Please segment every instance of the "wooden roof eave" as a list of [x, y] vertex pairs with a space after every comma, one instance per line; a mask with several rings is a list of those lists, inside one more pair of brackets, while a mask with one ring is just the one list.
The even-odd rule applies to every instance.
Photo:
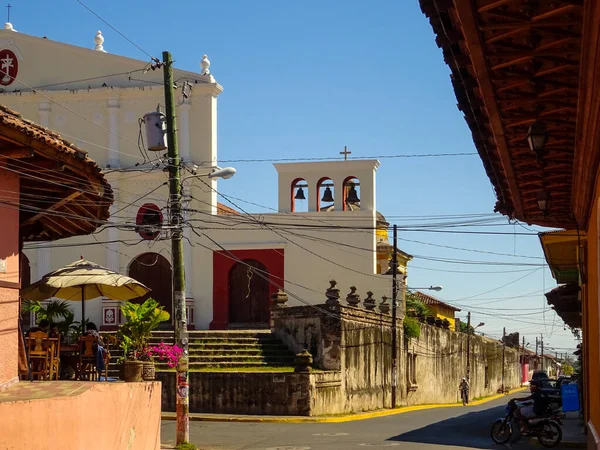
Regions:
[[[461, 23], [466, 46], [469, 52], [472, 68], [481, 93], [481, 99], [485, 105], [497, 150], [509, 189], [509, 193], [505, 193], [498, 182], [494, 183], [499, 191], [499, 201], [507, 202], [503, 197], [507, 194], [516, 216], [521, 216], [523, 212], [523, 207], [518, 185], [514, 172], [500, 116], [499, 110], [489, 72], [488, 62], [485, 57], [482, 45], [482, 40], [472, 6], [472, 2], [468, 0], [455, 0], [456, 14]], [[510, 211], [501, 211], [501, 213], [511, 216]]]
[[580, 72], [580, 92], [585, 92], [585, 95], [579, 95], [577, 109], [577, 118], [576, 139], [572, 188], [572, 209], [579, 228], [586, 228], [594, 199], [594, 193], [600, 160], [600, 116], [600, 64], [600, 28], [598, 24], [600, 20], [600, 2], [587, 0], [584, 4], [582, 39], [582, 50]]

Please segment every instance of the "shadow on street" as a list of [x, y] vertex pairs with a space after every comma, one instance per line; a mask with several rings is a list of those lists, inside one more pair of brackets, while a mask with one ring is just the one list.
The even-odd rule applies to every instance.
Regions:
[[463, 447], [482, 449], [497, 449], [503, 447], [494, 443], [490, 436], [490, 429], [494, 420], [504, 416], [505, 406], [501, 405], [496, 407], [480, 411], [469, 412], [458, 417], [448, 419], [389, 438], [390, 441], [422, 443]]

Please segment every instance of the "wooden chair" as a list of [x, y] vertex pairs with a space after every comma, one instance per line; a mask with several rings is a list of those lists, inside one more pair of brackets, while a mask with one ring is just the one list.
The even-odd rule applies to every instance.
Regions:
[[49, 376], [50, 370], [50, 357], [48, 337], [48, 333], [41, 331], [30, 333], [27, 339], [27, 348], [30, 361], [32, 378], [39, 380], [45, 380]]
[[48, 338], [49, 348], [49, 379], [52, 380], [54, 379], [58, 381], [60, 372], [60, 337], [56, 338]]
[[92, 335], [88, 335], [80, 338], [80, 344], [78, 370], [78, 379], [86, 379], [94, 381], [97, 380], [97, 371], [96, 356], [93, 350], [94, 344], [98, 344], [98, 338]]

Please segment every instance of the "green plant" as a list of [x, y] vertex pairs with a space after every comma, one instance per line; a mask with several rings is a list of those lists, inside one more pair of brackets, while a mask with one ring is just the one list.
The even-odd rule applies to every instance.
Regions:
[[407, 311], [411, 309], [415, 312], [417, 316], [427, 316], [431, 315], [431, 311], [424, 303], [417, 299], [414, 295], [410, 293], [406, 295], [406, 309]]
[[123, 353], [126, 360], [150, 360], [151, 356], [147, 353], [148, 340], [151, 335], [152, 331], [156, 329], [161, 322], [168, 321], [170, 317], [169, 313], [153, 299], [149, 298], [143, 304], [127, 302], [121, 306], [121, 311], [126, 320], [119, 330], [118, 335]]
[[411, 317], [405, 317], [403, 323], [404, 333], [405, 337], [410, 338], [419, 338], [420, 336], [421, 328], [418, 321]]
[[80, 327], [80, 322], [74, 321], [74, 314], [69, 311], [65, 318], [61, 321], [55, 323], [56, 327], [58, 328], [59, 332], [62, 336], [67, 336], [68, 334], [75, 333], [75, 334], [79, 331]]
[[574, 372], [574, 370], [572, 366], [568, 364], [564, 363], [562, 367], [562, 373], [565, 375], [569, 376], [573, 374]]
[[183, 444], [178, 444], [175, 448], [175, 450], [197, 450], [197, 448], [194, 444], [188, 443], [181, 443]]
[[56, 323], [61, 319], [65, 319], [71, 315], [72, 315], [70, 304], [64, 300], [53, 300], [43, 304], [39, 301], [24, 301], [22, 310], [25, 312], [31, 312], [35, 313], [37, 322], [45, 319], [52, 323]]

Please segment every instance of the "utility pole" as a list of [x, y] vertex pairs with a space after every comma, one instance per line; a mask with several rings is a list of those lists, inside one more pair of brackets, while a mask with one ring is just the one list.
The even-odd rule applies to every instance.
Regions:
[[175, 343], [185, 351], [176, 368], [176, 412], [177, 424], [176, 441], [177, 445], [189, 442], [189, 384], [188, 361], [188, 339], [186, 309], [185, 280], [182, 232], [182, 223], [181, 209], [182, 205], [181, 188], [181, 162], [178, 149], [173, 72], [173, 63], [170, 52], [163, 51], [163, 63], [168, 153], [169, 185], [169, 203], [171, 218], [171, 232], [173, 279], [173, 298], [175, 319], [174, 323]]
[[392, 408], [396, 408], [397, 378], [397, 320], [397, 269], [398, 265], [397, 258], [397, 225], [393, 225], [393, 244], [392, 267], [393, 286], [392, 295], [392, 390], [391, 394], [392, 398]]
[[467, 359], [466, 374], [466, 378], [469, 383], [470, 381], [470, 352], [471, 334], [470, 330], [471, 318], [471, 314], [469, 310], [467, 317]]
[[506, 344], [505, 340], [506, 336], [506, 331], [504, 326], [503, 331], [503, 337], [502, 342], [503, 340], [502, 359], [502, 391], [504, 394], [505, 390], [505, 352]]
[[525, 362], [525, 336], [523, 336], [522, 339], [522, 348], [520, 361], [519, 368], [519, 375], [518, 379], [520, 380], [519, 385], [520, 386], [522, 386], [523, 378], [523, 369]]
[[540, 337], [541, 353], [541, 370], [544, 370], [544, 349], [543, 336], [541, 333]]
[[538, 344], [539, 344], [537, 336], [536, 337], [536, 357], [538, 354]]

